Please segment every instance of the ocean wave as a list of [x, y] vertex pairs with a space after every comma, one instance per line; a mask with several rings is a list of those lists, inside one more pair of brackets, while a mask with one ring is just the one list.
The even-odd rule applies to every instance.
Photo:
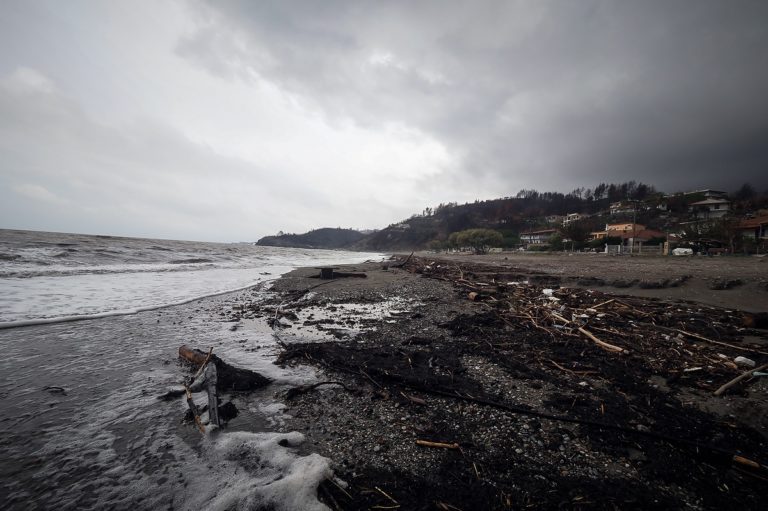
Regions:
[[188, 264], [209, 263], [213, 263], [214, 261], [210, 259], [204, 258], [186, 258], [188, 259], [171, 260], [168, 264]]
[[103, 275], [147, 273], [185, 272], [206, 270], [208, 267], [198, 267], [179, 264], [170, 265], [166, 264], [155, 265], [149, 264], [141, 264], [129, 267], [122, 266], [115, 268], [107, 266], [87, 266], [51, 267], [49, 263], [40, 261], [35, 264], [46, 267], [46, 269], [37, 269], [27, 268], [7, 270], [5, 271], [0, 270], [0, 278], [17, 279], [26, 279], [40, 277], [64, 277], [86, 275]]
[[92, 320], [111, 317], [137, 314], [143, 312], [162, 309], [170, 307], [182, 305], [206, 298], [213, 297], [236, 292], [260, 286], [268, 286], [277, 279], [271, 279], [253, 282], [247, 285], [230, 289], [208, 293], [170, 303], [156, 305], [152, 305], [126, 309], [102, 312], [91, 314], [72, 315], [55, 317], [24, 320], [20, 320], [0, 322], [0, 330], [47, 324], [63, 323], [70, 322]]

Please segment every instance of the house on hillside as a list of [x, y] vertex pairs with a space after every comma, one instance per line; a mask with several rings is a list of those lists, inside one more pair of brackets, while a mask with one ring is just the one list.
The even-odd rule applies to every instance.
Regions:
[[707, 189], [697, 190], [664, 195], [661, 199], [657, 208], [663, 211], [668, 211], [683, 212], [687, 207], [690, 211], [690, 206], [698, 201], [717, 200], [727, 201], [727, 193], [723, 191]]
[[684, 192], [680, 193], [670, 194], [665, 195], [664, 198], [667, 199], [680, 196], [687, 197], [695, 195], [697, 196], [701, 196], [702, 200], [707, 199], [727, 199], [727, 192], [709, 189], [704, 189], [702, 190], [696, 190]]
[[727, 199], [727, 192], [708, 189], [704, 189], [706, 190], [701, 190], [689, 192], [686, 193], [686, 195], [700, 194], [704, 196], [705, 199]]
[[757, 242], [764, 241], [768, 241], [768, 215], [763, 215], [753, 218], [743, 219], [737, 227], [741, 233], [744, 239], [749, 239]]
[[631, 213], [637, 209], [635, 203], [627, 201], [621, 201], [610, 204], [610, 215], [616, 215], [628, 213]]
[[587, 217], [588, 216], [580, 213], [570, 213], [566, 215], [562, 222], [562, 226], [566, 226], [572, 223], [580, 220]]
[[624, 233], [628, 233], [640, 231], [646, 229], [645, 225], [634, 223], [619, 223], [617, 224], [606, 224], [605, 230], [612, 233], [617, 232]]
[[689, 211], [698, 219], [714, 219], [721, 218], [730, 212], [730, 201], [719, 198], [707, 198], [707, 199], [692, 203], [689, 206]]
[[550, 215], [545, 217], [545, 222], [550, 225], [553, 225], [562, 224], [564, 217], [561, 215]]
[[649, 232], [645, 225], [629, 223], [619, 223], [617, 224], [606, 224], [604, 231], [592, 232], [589, 239], [593, 240], [596, 239], [602, 239], [608, 237], [619, 237], [623, 239], [632, 238], [634, 234], [637, 238], [637, 234], [643, 232]]
[[559, 233], [559, 230], [555, 229], [541, 229], [539, 230], [534, 230], [521, 232], [519, 237], [523, 246], [534, 245], [544, 245], [549, 243], [550, 238], [554, 235]]

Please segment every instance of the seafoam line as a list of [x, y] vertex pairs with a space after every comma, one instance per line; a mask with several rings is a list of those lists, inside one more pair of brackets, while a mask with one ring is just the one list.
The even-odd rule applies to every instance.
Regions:
[[166, 304], [149, 306], [83, 315], [61, 316], [60, 317], [13, 321], [7, 322], [0, 322], [0, 330], [39, 325], [91, 320], [109, 317], [131, 315], [143, 312], [162, 309], [187, 304], [201, 299], [218, 296], [230, 293], [236, 292], [271, 283], [278, 280], [279, 276], [275, 278], [259, 281], [240, 287], [198, 296]]

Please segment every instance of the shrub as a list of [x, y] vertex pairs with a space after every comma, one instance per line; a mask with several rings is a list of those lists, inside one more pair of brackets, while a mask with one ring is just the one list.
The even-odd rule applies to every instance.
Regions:
[[485, 253], [492, 247], [501, 245], [503, 241], [502, 235], [497, 231], [489, 229], [469, 229], [450, 234], [449, 240], [453, 239], [459, 247], [469, 247], [476, 253], [480, 254]]

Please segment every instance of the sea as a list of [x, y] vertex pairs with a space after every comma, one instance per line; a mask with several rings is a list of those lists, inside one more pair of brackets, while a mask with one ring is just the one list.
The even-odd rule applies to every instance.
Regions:
[[[284, 428], [288, 415], [279, 397], [282, 390], [317, 380], [318, 374], [308, 368], [281, 368], [273, 364], [277, 349], [270, 329], [258, 320], [233, 324], [222, 311], [238, 303], [263, 299], [276, 278], [292, 269], [383, 260], [384, 254], [255, 246], [251, 243], [211, 243], [7, 230], [0, 230], [0, 491], [3, 509], [100, 509], [327, 510], [315, 497], [318, 483], [333, 476], [328, 459], [310, 451], [304, 434]], [[176, 361], [181, 344], [213, 349], [223, 359], [271, 377], [275, 383], [255, 392], [228, 396], [241, 412], [225, 428], [203, 434], [182, 419], [187, 406], [183, 398], [164, 402], [157, 397], [179, 386], [186, 374]], [[194, 399], [203, 405], [203, 392]]]

